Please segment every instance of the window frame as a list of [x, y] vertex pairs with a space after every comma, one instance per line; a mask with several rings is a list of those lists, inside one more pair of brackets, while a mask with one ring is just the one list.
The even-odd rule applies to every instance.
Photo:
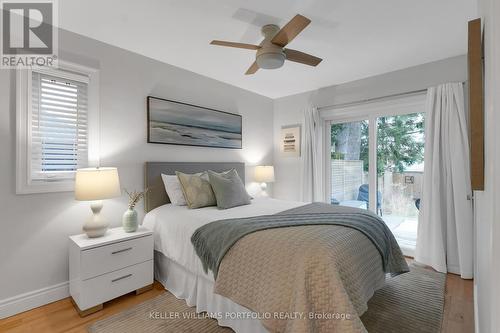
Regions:
[[99, 166], [100, 111], [99, 94], [99, 70], [94, 68], [59, 60], [59, 65], [57, 69], [45, 67], [43, 68], [38, 67], [31, 69], [20, 69], [16, 70], [16, 194], [26, 194], [74, 191], [74, 178], [37, 180], [35, 182], [31, 177], [31, 149], [32, 93], [32, 74], [33, 70], [40, 73], [67, 79], [76, 80], [81, 79], [82, 76], [88, 78], [88, 108], [87, 113], [88, 121], [87, 130], [88, 166]]

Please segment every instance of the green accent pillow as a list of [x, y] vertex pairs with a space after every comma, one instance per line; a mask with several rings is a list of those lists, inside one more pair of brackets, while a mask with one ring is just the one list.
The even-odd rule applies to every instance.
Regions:
[[190, 209], [203, 207], [210, 206], [215, 206], [217, 203], [212, 187], [208, 180], [207, 172], [203, 172], [194, 174], [187, 174], [176, 171], [176, 174], [181, 184], [182, 189], [187, 205]]
[[218, 208], [225, 209], [243, 205], [251, 204], [251, 198], [248, 194], [243, 183], [236, 170], [232, 169], [224, 173], [217, 173], [210, 170], [208, 172], [209, 180], [216, 198]]

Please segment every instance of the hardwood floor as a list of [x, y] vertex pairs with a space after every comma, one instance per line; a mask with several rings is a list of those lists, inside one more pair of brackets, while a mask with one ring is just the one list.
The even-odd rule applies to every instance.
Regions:
[[445, 298], [445, 304], [442, 328], [442, 333], [470, 333], [474, 332], [474, 311], [473, 288], [473, 280], [462, 280], [459, 275], [447, 274]]
[[[155, 282], [153, 289], [137, 296], [133, 293], [121, 297], [104, 304], [103, 310], [83, 318], [79, 317], [69, 298], [64, 299], [2, 320], [0, 320], [0, 332], [14, 333], [19, 332], [53, 333], [62, 332], [85, 332], [88, 325], [165, 292], [161, 283]], [[458, 275], [448, 274], [446, 282], [445, 303], [442, 333], [469, 333], [474, 332], [473, 299], [473, 283], [469, 280], [462, 280]]]
[[93, 322], [97, 321], [154, 297], [166, 291], [160, 283], [155, 282], [152, 290], [150, 290], [138, 295], [134, 292], [105, 303], [103, 310], [97, 312], [82, 318], [78, 314], [69, 297], [68, 298], [48, 304], [44, 306], [30, 310], [8, 318], [0, 320], [0, 332], [19, 333], [23, 332], [38, 333], [54, 333], [63, 332], [80, 333], [87, 332], [86, 327]]

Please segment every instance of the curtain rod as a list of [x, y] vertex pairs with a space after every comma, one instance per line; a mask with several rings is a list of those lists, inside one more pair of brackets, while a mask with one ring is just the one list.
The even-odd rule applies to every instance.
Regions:
[[361, 104], [388, 99], [396, 97], [407, 96], [415, 95], [420, 94], [427, 91], [427, 89], [419, 89], [421, 90], [417, 90], [401, 93], [392, 94], [383, 96], [365, 99], [356, 101], [337, 104], [328, 105], [326, 106], [318, 107], [318, 110], [323, 110], [327, 109], [340, 108]]
[[[384, 96], [377, 97], [365, 99], [357, 101], [349, 102], [338, 104], [334, 104], [321, 107], [318, 107], [318, 110], [323, 110], [328, 109], [339, 108], [361, 104], [392, 98], [396, 97], [416, 95], [427, 91], [427, 88], [423, 89], [421, 89], [407, 92], [392, 94]], [[461, 81], [462, 85], [466, 83], [466, 81]]]

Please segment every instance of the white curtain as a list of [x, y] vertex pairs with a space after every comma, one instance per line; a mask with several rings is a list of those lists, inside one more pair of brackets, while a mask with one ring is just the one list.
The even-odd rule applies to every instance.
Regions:
[[450, 272], [459, 274], [464, 278], [473, 278], [473, 217], [471, 197], [468, 132], [464, 107], [463, 83], [447, 83], [428, 89], [426, 105], [424, 175], [422, 196], [419, 219], [418, 236], [415, 260], [421, 263], [428, 265], [441, 272]]
[[323, 123], [319, 115], [319, 111], [316, 107], [310, 106], [304, 109], [304, 133], [302, 142], [301, 165], [301, 198], [303, 202], [325, 201], [324, 190], [325, 186], [323, 172], [323, 152], [322, 148], [323, 144]]

